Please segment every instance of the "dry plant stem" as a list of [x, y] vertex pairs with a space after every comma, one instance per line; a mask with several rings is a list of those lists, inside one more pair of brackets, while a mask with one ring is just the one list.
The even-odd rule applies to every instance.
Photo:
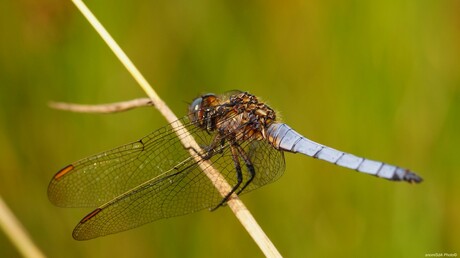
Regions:
[[49, 105], [52, 108], [60, 110], [76, 112], [87, 113], [110, 113], [126, 111], [134, 108], [141, 107], [149, 107], [153, 106], [151, 99], [147, 98], [138, 98], [140, 99], [135, 99], [128, 101], [119, 102], [106, 104], [90, 105], [86, 105], [73, 103], [57, 102], [50, 102]]
[[6, 204], [0, 196], [0, 228], [3, 228], [6, 234], [24, 257], [28, 257], [35, 258], [45, 257], [41, 252], [34, 244], [20, 223], [15, 217]]
[[[174, 127], [176, 134], [186, 136], [180, 138], [183, 145], [187, 148], [203, 170], [219, 192], [223, 197], [231, 190], [231, 186], [226, 181], [224, 177], [216, 170], [212, 166], [209, 162], [198, 162], [201, 158], [191, 149], [200, 150], [200, 148], [196, 142], [169, 108], [159, 97], [143, 76], [100, 23], [82, 1], [78, 0], [72, 0], [77, 7], [99, 34], [147, 94], [150, 98], [155, 106], [160, 112]], [[281, 257], [281, 255], [257, 223], [248, 210], [240, 200], [237, 195], [233, 194], [227, 203], [236, 216], [240, 221], [265, 255], [268, 257]]]

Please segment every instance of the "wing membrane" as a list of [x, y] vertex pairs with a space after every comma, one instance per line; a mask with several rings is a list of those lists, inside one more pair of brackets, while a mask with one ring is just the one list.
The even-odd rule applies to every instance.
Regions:
[[[77, 161], [58, 172], [52, 180], [48, 188], [48, 196], [53, 204], [63, 207], [97, 207], [149, 180], [158, 176], [184, 161], [189, 157], [189, 153], [180, 142], [171, 125], [169, 125], [155, 131], [138, 141]], [[208, 142], [211, 136], [203, 132], [192, 124], [185, 117], [180, 120], [184, 125], [201, 143]]]

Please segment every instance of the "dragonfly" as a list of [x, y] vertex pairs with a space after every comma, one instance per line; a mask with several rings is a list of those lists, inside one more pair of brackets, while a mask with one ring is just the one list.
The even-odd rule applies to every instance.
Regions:
[[[187, 115], [177, 121], [156, 130], [139, 140], [80, 160], [65, 167], [55, 174], [48, 187], [48, 197], [53, 204], [62, 207], [87, 207], [96, 208], [78, 223], [72, 234], [76, 240], [87, 240], [131, 229], [160, 219], [183, 215], [207, 208], [213, 210], [224, 205], [233, 194], [241, 195], [273, 182], [281, 176], [285, 169], [284, 152], [299, 153], [366, 174], [394, 181], [405, 181], [411, 183], [421, 183], [422, 178], [410, 170], [382, 162], [360, 157], [331, 148], [308, 139], [284, 123], [277, 120], [276, 112], [257, 97], [247, 92], [235, 91], [224, 94], [205, 94], [195, 99], [189, 106]], [[224, 197], [217, 190], [215, 184], [203, 173], [212, 168], [218, 170], [232, 188]], [[185, 147], [180, 140], [191, 135], [199, 145], [190, 152], [190, 147]], [[200, 163], [210, 164], [203, 168]]]

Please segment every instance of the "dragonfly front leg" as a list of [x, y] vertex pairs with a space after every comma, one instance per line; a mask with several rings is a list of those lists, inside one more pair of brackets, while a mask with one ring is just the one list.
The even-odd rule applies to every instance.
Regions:
[[225, 139], [218, 136], [215, 136], [213, 140], [210, 145], [201, 146], [200, 145], [201, 151], [199, 151], [192, 147], [188, 147], [185, 149], [190, 150], [191, 150], [202, 159], [204, 160], [208, 160], [216, 154], [214, 153], [222, 153], [225, 146]]

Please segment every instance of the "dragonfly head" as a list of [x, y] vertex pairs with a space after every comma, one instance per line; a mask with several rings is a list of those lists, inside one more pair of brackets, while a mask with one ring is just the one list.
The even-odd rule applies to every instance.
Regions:
[[218, 104], [217, 97], [215, 94], [210, 93], [201, 96], [193, 100], [193, 101], [189, 106], [188, 111], [188, 115], [191, 122], [199, 125], [203, 125], [204, 121], [203, 120], [208, 109]]

